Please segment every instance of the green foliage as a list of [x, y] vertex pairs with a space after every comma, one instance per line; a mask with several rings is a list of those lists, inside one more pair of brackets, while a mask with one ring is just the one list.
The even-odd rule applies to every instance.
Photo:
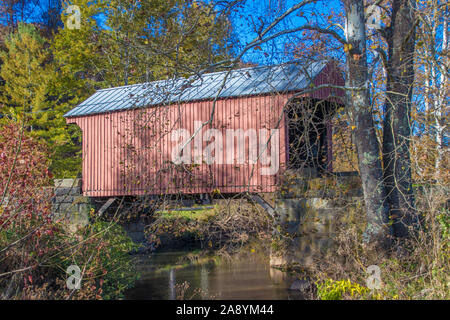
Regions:
[[5, 41], [6, 51], [0, 53], [0, 56], [3, 62], [0, 73], [5, 82], [0, 98], [4, 106], [2, 112], [8, 111], [15, 117], [21, 119], [25, 112], [32, 120], [31, 124], [41, 129], [46, 123], [50, 114], [45, 112], [49, 107], [47, 99], [47, 88], [51, 80], [51, 67], [49, 53], [45, 48], [45, 42], [34, 26], [23, 24], [19, 24], [17, 31], [9, 36]]
[[[60, 89], [68, 88], [72, 89], [66, 95], [79, 100], [92, 93], [94, 89], [158, 80], [176, 76], [191, 75], [193, 70], [198, 70], [210, 64], [221, 60], [228, 55], [229, 48], [230, 24], [224, 17], [215, 15], [211, 6], [203, 3], [183, 0], [143, 0], [138, 3], [123, 0], [101, 1], [76, 0], [70, 3], [78, 6], [81, 11], [80, 29], [63, 28], [56, 34], [52, 43], [52, 50], [60, 68], [61, 78], [67, 84]], [[100, 14], [104, 17], [101, 25], [97, 19]], [[67, 17], [63, 13], [62, 20], [67, 22]], [[79, 101], [71, 101], [72, 105]]]
[[103, 254], [99, 256], [101, 260], [102, 264], [105, 268], [106, 272], [103, 277], [104, 281], [103, 286], [103, 291], [102, 298], [109, 299], [123, 298], [123, 291], [133, 286], [136, 279], [136, 273], [134, 268], [134, 264], [130, 256], [130, 252], [135, 252], [139, 246], [133, 242], [122, 227], [114, 223], [99, 221], [90, 226], [92, 232], [100, 234], [104, 233], [104, 240], [108, 242], [108, 247]]
[[[65, 125], [64, 114], [78, 104], [85, 100], [99, 88], [112, 85], [103, 79], [101, 70], [105, 68], [101, 65], [102, 57], [101, 47], [103, 34], [94, 17], [100, 13], [103, 9], [102, 1], [95, 1], [78, 0], [71, 1], [71, 5], [77, 5], [81, 11], [81, 20], [80, 29], [70, 29], [66, 26], [58, 31], [50, 42], [49, 49], [52, 53], [54, 62], [57, 67], [54, 73], [54, 80], [49, 88], [50, 94], [53, 98], [53, 103], [58, 115], [58, 120], [64, 131], [60, 134], [49, 131], [49, 137], [57, 137], [65, 143], [53, 145], [54, 156], [51, 168], [57, 178], [76, 177], [81, 171], [81, 130], [75, 125]], [[61, 17], [63, 22], [67, 22], [67, 17], [64, 10]]]
[[[63, 142], [52, 145], [52, 150], [50, 170], [54, 174], [55, 178], [76, 178], [81, 176], [81, 164], [82, 160], [81, 149], [81, 131], [77, 125], [69, 125], [67, 126], [61, 127], [64, 133], [66, 139], [64, 144]], [[50, 131], [48, 135], [52, 135]]]
[[107, 222], [99, 220], [92, 222], [85, 227], [78, 230], [75, 234], [73, 239], [76, 250], [70, 250], [66, 254], [59, 257], [62, 269], [65, 270], [69, 265], [75, 264], [86, 271], [82, 281], [81, 286], [86, 287], [95, 287], [102, 299], [116, 299], [123, 298], [123, 294], [125, 290], [133, 286], [136, 279], [136, 275], [133, 261], [129, 253], [137, 249], [138, 245], [134, 244], [121, 226], [113, 222]]
[[449, 264], [450, 258], [450, 214], [449, 210], [445, 209], [441, 213], [437, 215], [437, 221], [439, 224], [440, 229], [441, 237], [440, 249], [438, 258], [440, 261], [434, 263], [431, 273], [433, 281], [441, 285], [447, 293], [446, 299], [450, 297], [450, 275], [449, 277], [450, 268]]
[[[79, 142], [80, 131], [72, 126], [68, 130], [63, 114], [73, 106], [61, 103], [61, 92], [57, 89], [68, 84], [62, 83], [48, 43], [34, 26], [25, 24], [19, 24], [17, 31], [9, 36], [5, 43], [5, 51], [0, 52], [0, 56], [3, 62], [0, 73], [5, 82], [0, 99], [3, 104], [0, 112], [20, 122], [25, 117], [28, 131], [34, 136], [44, 141], [51, 151], [49, 155], [51, 162], [50, 169], [56, 177], [74, 177], [79, 170], [81, 162], [76, 156], [80, 151]], [[69, 86], [64, 90], [70, 90]]]
[[317, 290], [317, 294], [320, 300], [340, 300], [344, 298], [344, 297], [352, 299], [372, 299], [378, 296], [371, 294], [371, 290], [366, 287], [360, 285], [356, 283], [351, 282], [350, 279], [336, 281], [332, 279], [325, 279], [324, 281], [316, 282]]
[[[102, 1], [75, 0], [77, 1], [71, 1], [70, 5], [77, 5], [81, 11], [81, 18], [80, 29], [70, 29], [66, 26], [58, 31], [53, 38], [50, 49], [58, 66], [58, 84], [54, 89], [60, 99], [59, 103], [67, 104], [73, 106], [81, 102], [98, 88], [110, 85], [103, 69], [107, 66], [104, 63], [107, 59], [102, 51], [102, 46], [107, 46], [107, 31], [103, 31], [96, 21], [95, 17], [103, 11], [104, 7]], [[63, 22], [67, 23], [68, 20], [64, 10], [61, 17]]]
[[107, 55], [111, 60], [111, 71], [118, 75], [116, 82], [126, 84], [164, 79], [176, 76], [183, 76], [192, 75], [192, 70], [200, 70], [207, 67], [212, 63], [223, 60], [229, 53], [230, 24], [224, 16], [216, 16], [211, 5], [197, 1], [175, 0], [143, 0], [138, 4], [123, 0], [116, 0], [111, 2], [107, 8], [108, 12], [106, 23], [112, 30], [108, 33], [111, 45], [106, 46], [105, 51]]
[[446, 246], [450, 244], [450, 212], [447, 210], [443, 211], [443, 212], [437, 216], [437, 220], [439, 223], [441, 230], [441, 232], [442, 240], [446, 242]]
[[216, 210], [217, 209], [213, 208], [212, 209], [190, 210], [185, 211], [181, 211], [165, 210], [158, 213], [159, 218], [163, 219], [172, 220], [180, 219], [181, 218], [188, 222], [192, 220], [202, 221], [206, 221], [211, 218], [216, 214]]

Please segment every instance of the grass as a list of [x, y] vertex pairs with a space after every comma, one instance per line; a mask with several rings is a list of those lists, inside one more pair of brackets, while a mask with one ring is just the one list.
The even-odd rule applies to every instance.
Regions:
[[[205, 206], [205, 209], [189, 210], [185, 211], [165, 210], [159, 211], [157, 212], [158, 218], [169, 220], [174, 220], [178, 219], [183, 218], [188, 221], [206, 221], [208, 220], [217, 214], [216, 207], [210, 209], [208, 208], [212, 206]], [[202, 207], [197, 207], [200, 208]]]

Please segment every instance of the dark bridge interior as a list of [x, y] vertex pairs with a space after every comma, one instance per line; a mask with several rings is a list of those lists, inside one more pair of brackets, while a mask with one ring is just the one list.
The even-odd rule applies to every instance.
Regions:
[[325, 172], [329, 169], [332, 158], [331, 147], [332, 136], [331, 127], [331, 119], [339, 104], [317, 99], [305, 98], [299, 98], [289, 105], [286, 111], [289, 145], [288, 169], [296, 169], [315, 168], [319, 172]]

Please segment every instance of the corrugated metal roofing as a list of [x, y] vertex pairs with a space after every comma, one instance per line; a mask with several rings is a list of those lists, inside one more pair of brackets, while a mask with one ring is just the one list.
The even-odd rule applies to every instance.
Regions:
[[[284, 92], [300, 90], [308, 86], [313, 78], [320, 73], [326, 65], [326, 61], [312, 62], [308, 66], [295, 62], [270, 66], [253, 67], [205, 74], [199, 77], [181, 78], [157, 81], [146, 83], [99, 90], [86, 100], [68, 112], [63, 116], [72, 117], [103, 113], [146, 106], [212, 99], [216, 97], [221, 98], [266, 94], [274, 92]], [[227, 75], [224, 86], [224, 80]]]

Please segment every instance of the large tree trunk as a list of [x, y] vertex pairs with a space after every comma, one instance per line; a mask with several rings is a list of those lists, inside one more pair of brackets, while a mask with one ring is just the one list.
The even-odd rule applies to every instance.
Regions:
[[386, 35], [388, 46], [387, 76], [385, 114], [383, 133], [383, 150], [384, 180], [390, 208], [390, 216], [393, 221], [394, 237], [404, 237], [408, 236], [413, 225], [418, 222], [414, 208], [414, 198], [411, 177], [410, 145], [411, 133], [411, 101], [414, 77], [415, 19], [414, 15], [415, 7], [415, 0], [394, 0], [392, 4], [392, 14], [391, 23]]
[[363, 0], [344, 0], [346, 16], [346, 39], [348, 44], [346, 49], [347, 57], [347, 86], [354, 89], [347, 92], [348, 97], [349, 115], [353, 125], [353, 138], [356, 146], [365, 202], [367, 226], [364, 236], [365, 241], [379, 246], [387, 244], [389, 240], [390, 230], [388, 226], [388, 208], [385, 201], [385, 191], [383, 185], [383, 176], [379, 148], [372, 116], [368, 85], [368, 71], [366, 49], [366, 36], [364, 7]]
[[[448, 97], [448, 73], [444, 71], [441, 71], [440, 82], [440, 89], [437, 94], [438, 98], [435, 101], [436, 109], [435, 107], [434, 117], [436, 129], [436, 134], [437, 154], [435, 164], [435, 179], [439, 184], [441, 181], [441, 163], [443, 159], [445, 151], [444, 145], [445, 123], [445, 119], [446, 97]], [[448, 23], [449, 13], [446, 7], [443, 15], [442, 38], [442, 47], [441, 51], [447, 53], [447, 54], [443, 56], [443, 70], [448, 70], [449, 66], [448, 45]]]

